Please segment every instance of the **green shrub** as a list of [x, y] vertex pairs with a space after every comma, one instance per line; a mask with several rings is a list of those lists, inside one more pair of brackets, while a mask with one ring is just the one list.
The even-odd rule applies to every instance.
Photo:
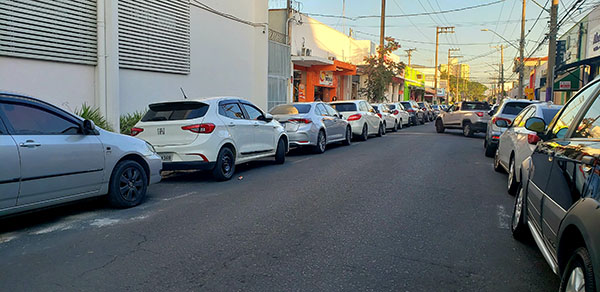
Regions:
[[120, 116], [120, 130], [121, 134], [125, 134], [129, 135], [131, 133], [131, 129], [135, 126], [135, 124], [141, 120], [141, 119], [145, 114], [144, 112], [140, 112], [136, 111], [137, 112], [129, 113]]
[[113, 131], [112, 126], [111, 128], [106, 119], [100, 112], [99, 108], [92, 107], [85, 103], [79, 108], [74, 109], [75, 114], [85, 119], [90, 120], [98, 127], [109, 131]]

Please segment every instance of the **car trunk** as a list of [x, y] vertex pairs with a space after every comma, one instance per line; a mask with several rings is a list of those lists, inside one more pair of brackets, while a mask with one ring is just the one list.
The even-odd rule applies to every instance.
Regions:
[[209, 105], [200, 102], [188, 101], [182, 102], [172, 102], [151, 104], [149, 110], [136, 127], [143, 129], [136, 137], [143, 139], [155, 146], [173, 146], [190, 144], [195, 141], [199, 133], [189, 130], [183, 129], [183, 127], [193, 125], [202, 124]]
[[302, 121], [308, 119], [307, 115], [301, 114], [295, 114], [291, 115], [273, 115], [274, 119], [281, 123], [284, 127], [287, 132], [296, 132], [302, 124], [306, 124], [307, 123]]

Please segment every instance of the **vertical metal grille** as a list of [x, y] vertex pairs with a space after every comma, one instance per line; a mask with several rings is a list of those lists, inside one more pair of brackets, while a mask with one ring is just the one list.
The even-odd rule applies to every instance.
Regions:
[[186, 74], [190, 72], [190, 16], [189, 1], [181, 0], [162, 1], [154, 0], [139, 1], [131, 0], [119, 0], [119, 62], [121, 68], [145, 70], [172, 73]]
[[57, 61], [64, 62], [95, 65], [97, 61], [97, 49], [96, 0], [39, 0], [35, 1], [27, 0], [0, 0], [0, 55]]
[[291, 60], [290, 47], [273, 41], [269, 41], [268, 48], [268, 99], [267, 105], [269, 110], [278, 105], [288, 103], [287, 95], [288, 87], [288, 83], [290, 72]]

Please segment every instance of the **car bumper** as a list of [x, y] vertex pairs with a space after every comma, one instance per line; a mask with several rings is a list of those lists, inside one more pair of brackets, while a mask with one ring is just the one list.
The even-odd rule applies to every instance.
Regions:
[[214, 168], [216, 163], [216, 162], [194, 161], [185, 161], [183, 162], [163, 162], [163, 171], [184, 170], [209, 170]]
[[363, 126], [366, 122], [361, 119], [360, 120], [354, 121], [350, 121], [348, 122], [351, 127], [353, 135], [356, 135], [360, 136], [362, 133], [362, 128]]
[[312, 127], [307, 130], [291, 131], [286, 131], [289, 139], [289, 143], [291, 147], [306, 146], [312, 145], [312, 146], [316, 145], [316, 142], [318, 138], [318, 130], [313, 130]]
[[154, 154], [150, 156], [146, 156], [146, 161], [148, 165], [149, 169], [149, 184], [153, 184], [158, 183], [160, 182], [162, 178], [160, 174], [163, 167], [163, 164], [161, 159], [159, 155], [158, 154]]
[[487, 129], [487, 123], [481, 122], [477, 122], [473, 124], [472, 125], [472, 129], [477, 132], [485, 132]]

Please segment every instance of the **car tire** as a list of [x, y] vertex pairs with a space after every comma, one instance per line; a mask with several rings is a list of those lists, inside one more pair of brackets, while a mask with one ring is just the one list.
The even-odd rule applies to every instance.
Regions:
[[472, 127], [470, 123], [465, 123], [463, 126], [463, 135], [466, 137], [470, 137], [474, 134], [473, 133]]
[[508, 188], [508, 192], [509, 194], [515, 196], [518, 185], [517, 178], [516, 180], [515, 165], [514, 156], [511, 156], [509, 164], [508, 179], [507, 178]]
[[525, 221], [527, 209], [526, 204], [525, 191], [520, 185], [518, 188], [518, 193], [515, 198], [515, 202], [513, 210], [513, 214], [511, 220], [511, 231], [514, 238], [518, 240], [524, 240], [529, 234], [529, 230]]
[[108, 200], [110, 205], [116, 208], [129, 208], [140, 204], [146, 195], [148, 184], [148, 177], [146, 172], [142, 166], [138, 162], [131, 160], [125, 160], [118, 163], [113, 170], [109, 184]]
[[368, 137], [368, 127], [366, 123], [363, 126], [361, 134], [361, 136], [359, 136], [359, 140], [363, 141], [367, 141]]
[[493, 146], [488, 143], [484, 143], [485, 149], [485, 156], [488, 157], [494, 157], [495, 151], [496, 153], [497, 146]]
[[285, 158], [287, 146], [285, 144], [285, 140], [282, 138], [280, 138], [277, 145], [278, 145], [276, 150], [275, 157], [275, 163], [278, 164], [284, 164], [285, 162]]
[[579, 247], [572, 254], [568, 262], [561, 278], [561, 282], [559, 291], [563, 292], [566, 291], [596, 291], [596, 285], [591, 257], [586, 247]]
[[443, 126], [443, 121], [441, 119], [437, 119], [435, 123], [436, 132], [439, 133], [444, 133], [445, 129], [444, 124]]
[[394, 126], [392, 130], [392, 132], [397, 132], [398, 130], [398, 121], [395, 121]]
[[422, 125], [425, 124], [425, 118], [423, 115], [420, 121], [421, 126]]
[[384, 125], [381, 122], [379, 125], [378, 134], [377, 132], [377, 137], [383, 137], [381, 136], [385, 135]]
[[504, 171], [504, 169], [500, 163], [500, 161], [498, 155], [498, 150], [496, 150], [494, 157], [494, 170], [497, 172], [503, 173]]
[[235, 155], [232, 150], [228, 147], [223, 147], [219, 152], [216, 162], [215, 166], [212, 171], [213, 177], [218, 181], [224, 181], [228, 180], [232, 178], [235, 172]]
[[342, 143], [347, 146], [351, 145], [352, 141], [352, 131], [350, 126], [349, 125], [346, 129], [346, 132], [344, 141]]
[[313, 152], [317, 154], [321, 154], [325, 152], [327, 143], [326, 136], [324, 130], [320, 130], [318, 134], [317, 142], [315, 146], [313, 146]]
[[398, 130], [402, 130], [403, 128], [403, 123], [402, 118], [399, 122], [397, 131]]

